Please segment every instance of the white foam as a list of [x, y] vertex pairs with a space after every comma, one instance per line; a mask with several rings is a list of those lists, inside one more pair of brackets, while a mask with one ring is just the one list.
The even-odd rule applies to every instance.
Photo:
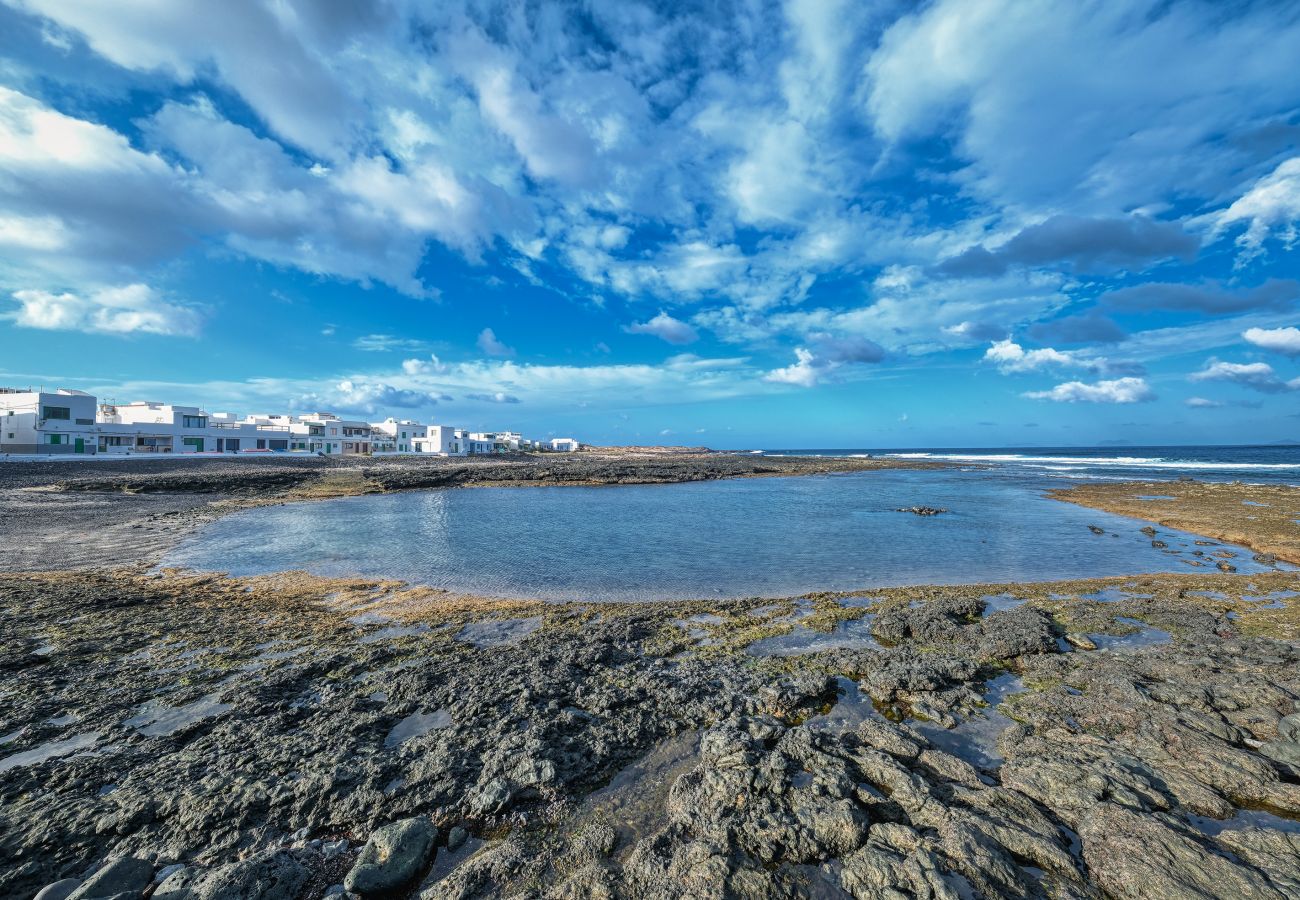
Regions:
[[1300, 470], [1300, 464], [1273, 463], [1242, 463], [1168, 459], [1161, 457], [1099, 457], [1035, 456], [1020, 454], [904, 453], [886, 454], [892, 458], [915, 459], [928, 459], [964, 462], [994, 462], [1024, 464], [1063, 470], [1070, 466], [1178, 469], [1235, 470]]

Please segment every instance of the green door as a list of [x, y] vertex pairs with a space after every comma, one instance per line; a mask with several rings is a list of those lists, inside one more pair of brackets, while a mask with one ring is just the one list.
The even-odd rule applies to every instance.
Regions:
[[75, 452], [80, 454], [85, 452], [85, 444], [83, 438], [75, 438]]

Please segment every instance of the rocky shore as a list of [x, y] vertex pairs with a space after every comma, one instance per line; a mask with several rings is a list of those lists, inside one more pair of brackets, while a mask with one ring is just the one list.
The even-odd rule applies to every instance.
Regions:
[[[178, 572], [146, 574], [149, 542], [121, 569], [75, 567], [78, 549], [50, 533], [47, 570], [0, 573], [0, 896], [160, 898], [481, 897], [1218, 897], [1285, 898], [1300, 895], [1300, 583], [1290, 570], [1244, 576], [1214, 572], [1034, 584], [907, 588], [716, 602], [552, 604], [459, 596], [393, 582], [325, 579], [292, 573], [242, 579]], [[41, 490], [9, 480], [7, 492], [101, 503], [104, 526], [185, 518], [246, 495], [216, 490], [190, 508], [133, 504], [195, 498], [135, 488]]]

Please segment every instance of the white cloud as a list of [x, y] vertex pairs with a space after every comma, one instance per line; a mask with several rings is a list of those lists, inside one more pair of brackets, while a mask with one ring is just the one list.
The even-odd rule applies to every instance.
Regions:
[[643, 323], [635, 323], [624, 328], [628, 333], [653, 335], [671, 344], [680, 345], [692, 343], [698, 339], [698, 333], [687, 323], [677, 319], [661, 310], [658, 315]]
[[952, 140], [969, 166], [957, 175], [975, 194], [1004, 206], [1115, 214], [1189, 194], [1210, 198], [1231, 187], [1237, 172], [1255, 159], [1242, 144], [1226, 145], [1218, 136], [1248, 133], [1257, 122], [1296, 106], [1300, 87], [1292, 77], [1300, 21], [1267, 4], [1237, 8], [1227, 14], [1219, 6], [1135, 0], [1047, 6], [1008, 0], [939, 0], [899, 19], [887, 29], [867, 66], [866, 110], [879, 133], [891, 142], [930, 136]]
[[394, 409], [413, 409], [430, 407], [453, 398], [444, 394], [404, 388], [380, 381], [360, 381], [344, 379], [322, 391], [306, 393], [291, 399], [289, 403], [291, 409], [327, 410], [367, 415], [381, 414]]
[[1242, 337], [1248, 342], [1264, 349], [1290, 356], [1300, 355], [1300, 329], [1292, 326], [1272, 329], [1253, 327], [1242, 332]]
[[487, 355], [500, 357], [513, 356], [516, 351], [497, 338], [492, 328], [484, 328], [477, 337], [477, 347]]
[[789, 366], [775, 369], [767, 373], [763, 379], [769, 382], [789, 384], [804, 387], [813, 387], [819, 382], [820, 369], [813, 353], [805, 348], [799, 347], [795, 349], [796, 362]]
[[403, 361], [401, 366], [404, 373], [410, 376], [434, 374], [446, 371], [447, 367], [443, 364], [435, 354], [430, 356], [429, 360], [415, 359], [408, 359]]
[[993, 363], [1002, 374], [1031, 372], [1048, 367], [1069, 367], [1080, 368], [1090, 371], [1104, 371], [1107, 366], [1106, 360], [1088, 356], [1078, 351], [1061, 351], [1051, 348], [1027, 350], [1010, 339], [993, 342], [983, 357], [985, 362]]
[[1248, 363], [1237, 363], [1215, 360], [1210, 360], [1204, 369], [1189, 376], [1191, 381], [1221, 381], [1233, 383], [1264, 393], [1279, 393], [1300, 390], [1300, 377], [1286, 381], [1279, 377], [1271, 366], [1264, 362]]
[[425, 342], [415, 339], [401, 338], [385, 334], [371, 334], [357, 337], [353, 342], [353, 348], [368, 352], [388, 352], [396, 350], [419, 350], [425, 346]]
[[1220, 408], [1226, 405], [1223, 402], [1197, 396], [1188, 398], [1184, 401], [1185, 405], [1191, 408]]
[[1210, 216], [1216, 234], [1242, 222], [1249, 226], [1237, 239], [1237, 244], [1242, 248], [1244, 258], [1248, 259], [1262, 252], [1264, 241], [1273, 229], [1280, 228], [1284, 245], [1289, 251], [1295, 244], [1298, 236], [1297, 225], [1300, 221], [1300, 157], [1294, 157], [1279, 164], [1273, 172], [1261, 178], [1245, 193], [1222, 212]]
[[1112, 380], [1103, 380], [1092, 384], [1076, 381], [1060, 384], [1049, 390], [1024, 393], [1025, 398], [1073, 403], [1080, 402], [1118, 404], [1125, 404], [1150, 401], [1155, 399], [1155, 394], [1144, 379], [1135, 377], [1126, 377]]
[[194, 336], [199, 332], [201, 317], [195, 309], [164, 300], [155, 290], [144, 284], [131, 284], [118, 287], [102, 288], [86, 294], [59, 293], [30, 289], [15, 291], [12, 295], [19, 305], [18, 309], [3, 315], [19, 327], [121, 335], [136, 333], [163, 335]]

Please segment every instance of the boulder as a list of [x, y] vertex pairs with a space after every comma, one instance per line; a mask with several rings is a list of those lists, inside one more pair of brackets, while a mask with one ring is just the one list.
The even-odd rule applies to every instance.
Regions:
[[81, 880], [74, 878], [62, 880], [46, 886], [36, 894], [34, 900], [67, 900], [70, 894], [81, 885]]
[[68, 900], [94, 900], [125, 895], [139, 897], [151, 882], [154, 870], [153, 864], [145, 860], [128, 857], [123, 857], [108, 862], [77, 888], [68, 895]]
[[424, 871], [434, 854], [438, 831], [428, 818], [421, 816], [395, 822], [377, 829], [370, 837], [344, 881], [345, 888], [364, 897], [375, 897], [393, 893], [410, 884]]
[[186, 868], [176, 873], [160, 884], [152, 900], [294, 900], [308, 880], [309, 874], [294, 852], [273, 850], [261, 853], [244, 860], [203, 871]]

